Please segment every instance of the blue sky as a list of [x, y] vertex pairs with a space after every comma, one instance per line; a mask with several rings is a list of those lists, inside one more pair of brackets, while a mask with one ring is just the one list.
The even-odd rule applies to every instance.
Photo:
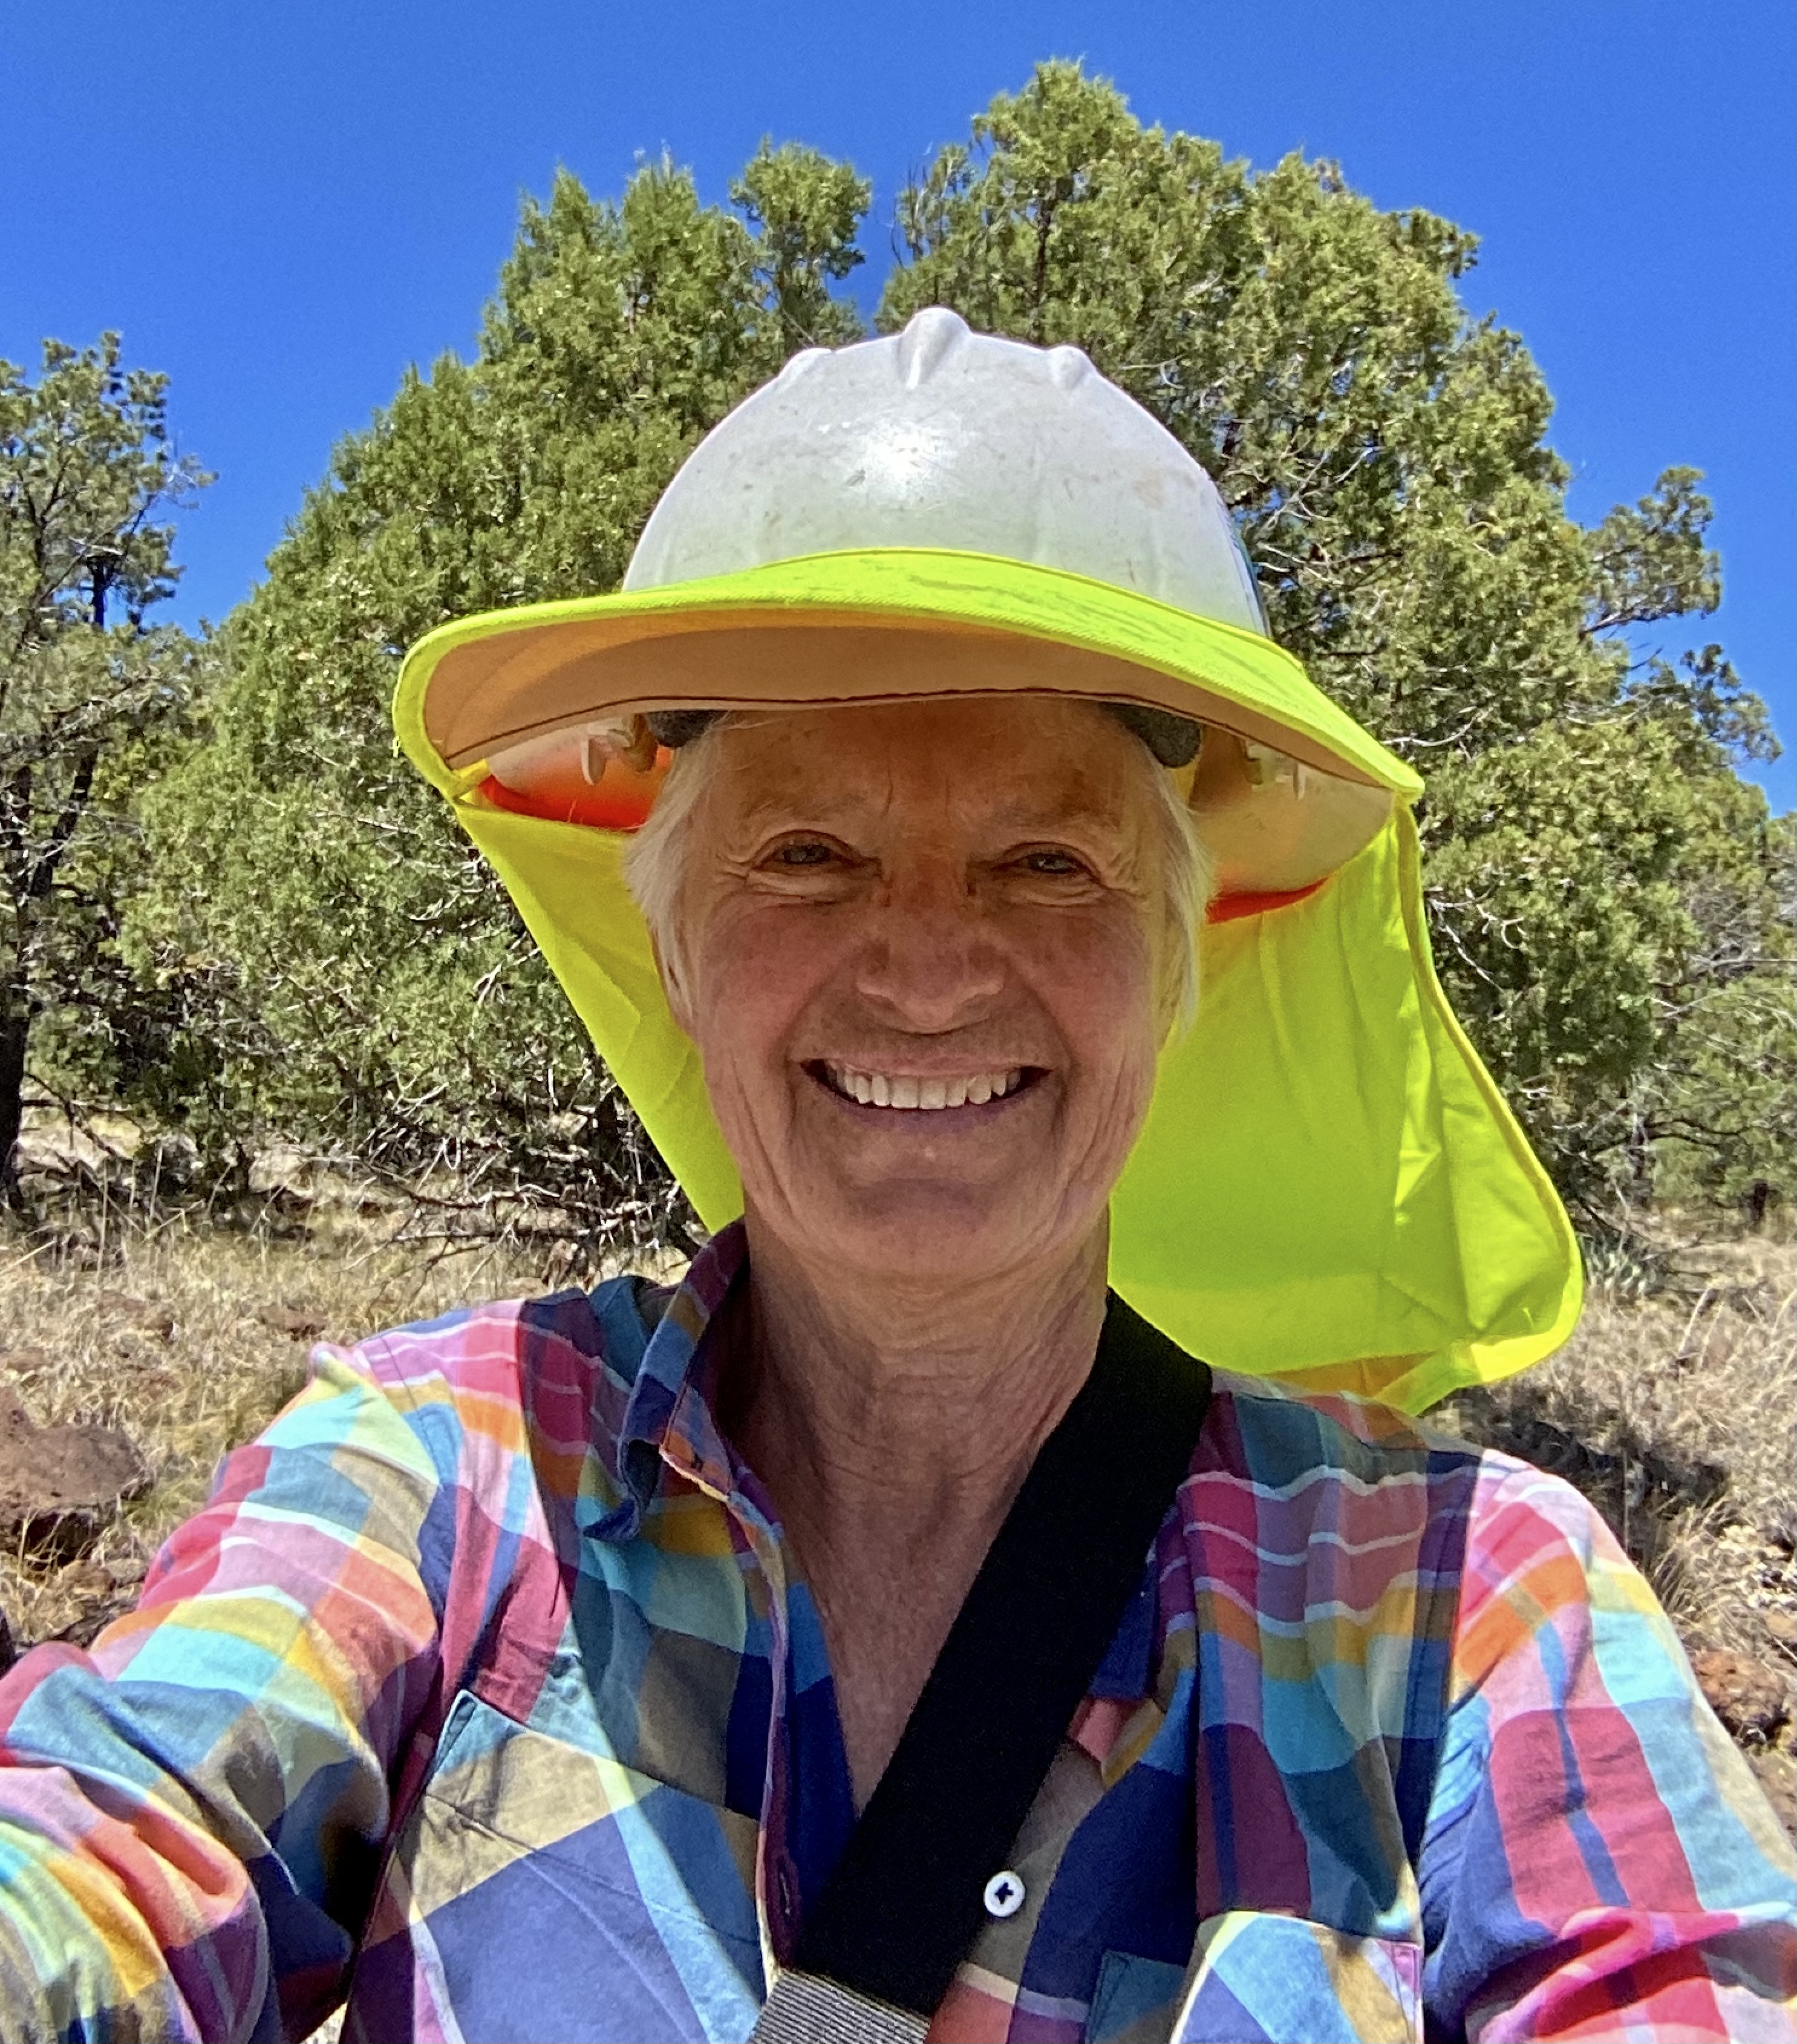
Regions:
[[[1115, 80], [1143, 117], [1212, 136], [1260, 165], [1294, 148], [1331, 156], [1378, 202], [1444, 212], [1484, 237], [1465, 297], [1525, 336], [1558, 402], [1551, 438], [1573, 470], [1572, 509], [1588, 520], [1678, 461], [1707, 471], [1727, 589], [1722, 613], [1668, 632], [1665, 649], [1718, 637], [1793, 741], [1793, 21], [1788, 0], [1737, 0], [1708, 8], [1658, 0], [1509, 0], [1505, 6], [1301, 0], [1227, 9], [1208, 0], [906, 1], [728, 6], [696, 0], [621, 7], [595, 1], [168, 0], [159, 8], [11, 0], [0, 30], [0, 355], [29, 362], [45, 333], [79, 343], [117, 326], [132, 360], [169, 371], [179, 438], [221, 478], [183, 527], [182, 615], [220, 617], [245, 593], [337, 438], [391, 396], [405, 363], [471, 347], [480, 307], [510, 243], [520, 192], [542, 192], [560, 162], [597, 192], [616, 191], [639, 153], [670, 150], [716, 198], [762, 135], [811, 141], [874, 178], [867, 301], [886, 263], [892, 195], [908, 173], [1043, 56], [1077, 56]], [[1764, 777], [1780, 807], [1793, 800], [1790, 753]]]

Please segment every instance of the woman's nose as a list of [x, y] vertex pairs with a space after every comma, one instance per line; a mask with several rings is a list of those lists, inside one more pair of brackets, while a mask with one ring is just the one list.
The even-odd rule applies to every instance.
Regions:
[[855, 976], [858, 990], [902, 1026], [928, 1032], [943, 1032], [973, 1018], [1000, 992], [1005, 980], [1002, 955], [985, 914], [960, 873], [939, 870], [931, 874], [909, 874], [889, 886], [874, 911]]

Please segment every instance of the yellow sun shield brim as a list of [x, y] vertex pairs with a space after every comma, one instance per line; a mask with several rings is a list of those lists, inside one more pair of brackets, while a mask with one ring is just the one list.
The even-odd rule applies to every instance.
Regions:
[[600, 1052], [708, 1228], [741, 1212], [741, 1188], [709, 1108], [697, 1054], [667, 1010], [643, 923], [621, 879], [626, 835], [501, 809], [482, 793], [490, 752], [600, 716], [662, 707], [793, 706], [955, 692], [950, 646], [976, 644], [967, 686], [1073, 694], [1173, 710], [1397, 798], [1373, 839], [1304, 898], [1204, 930], [1197, 1021], [1164, 1053], [1150, 1114], [1113, 1199], [1112, 1277], [1119, 1291], [1177, 1341], [1220, 1367], [1362, 1391], [1415, 1412], [1458, 1387], [1503, 1377], [1549, 1354], [1572, 1331], [1581, 1300], [1577, 1247], [1561, 1202], [1449, 1009], [1428, 955], [1410, 801], [1421, 784], [1265, 639], [1074, 574], [978, 555], [907, 549], [827, 555], [651, 591], [493, 613], [435, 632], [405, 663], [394, 710], [401, 743], [498, 873]]
[[558, 730], [650, 709], [816, 706], [961, 693], [1058, 693], [1167, 709], [1273, 747], [1313, 769], [1414, 797], [1421, 781], [1311, 683], [1299, 663], [1264, 637], [1080, 575], [996, 557], [944, 550], [891, 548], [818, 555], [659, 588], [483, 614], [441, 628], [421, 642], [408, 660], [397, 710], [408, 752], [447, 793], [497, 752]]

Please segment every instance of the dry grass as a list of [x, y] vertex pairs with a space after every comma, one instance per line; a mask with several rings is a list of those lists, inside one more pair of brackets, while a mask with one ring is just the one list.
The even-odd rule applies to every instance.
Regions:
[[1791, 1243], [1752, 1238], [1684, 1251], [1680, 1262], [1695, 1266], [1695, 1293], [1630, 1305], [1596, 1289], [1574, 1339], [1550, 1362], [1481, 1393], [1464, 1395], [1432, 1418], [1568, 1476], [1596, 1503], [1647, 1574], [1692, 1649], [1722, 1648], [1761, 1656], [1767, 1649], [1766, 1614], [1797, 1610], [1797, 1313], [1793, 1308]]
[[148, 1491], [128, 1504], [88, 1554], [67, 1564], [33, 1555], [21, 1542], [0, 1554], [0, 1604], [20, 1644], [60, 1635], [81, 1639], [134, 1594], [133, 1582], [167, 1532], [203, 1502], [219, 1458], [254, 1435], [303, 1385], [310, 1329], [344, 1341], [464, 1301], [540, 1288], [543, 1276], [487, 1251], [433, 1260], [347, 1217], [302, 1230], [115, 1228], [102, 1248], [72, 1255], [58, 1248], [0, 1253], [0, 1366], [39, 1425], [75, 1421], [119, 1424], [136, 1441], [153, 1477]]

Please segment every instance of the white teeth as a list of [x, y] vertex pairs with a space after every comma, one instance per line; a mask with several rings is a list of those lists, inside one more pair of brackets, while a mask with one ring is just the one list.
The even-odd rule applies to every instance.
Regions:
[[1019, 1085], [1023, 1070], [1016, 1067], [966, 1076], [921, 1078], [906, 1075], [886, 1075], [832, 1064], [825, 1067], [834, 1089], [860, 1104], [905, 1110], [930, 1111], [981, 1105], [1005, 1097]]

